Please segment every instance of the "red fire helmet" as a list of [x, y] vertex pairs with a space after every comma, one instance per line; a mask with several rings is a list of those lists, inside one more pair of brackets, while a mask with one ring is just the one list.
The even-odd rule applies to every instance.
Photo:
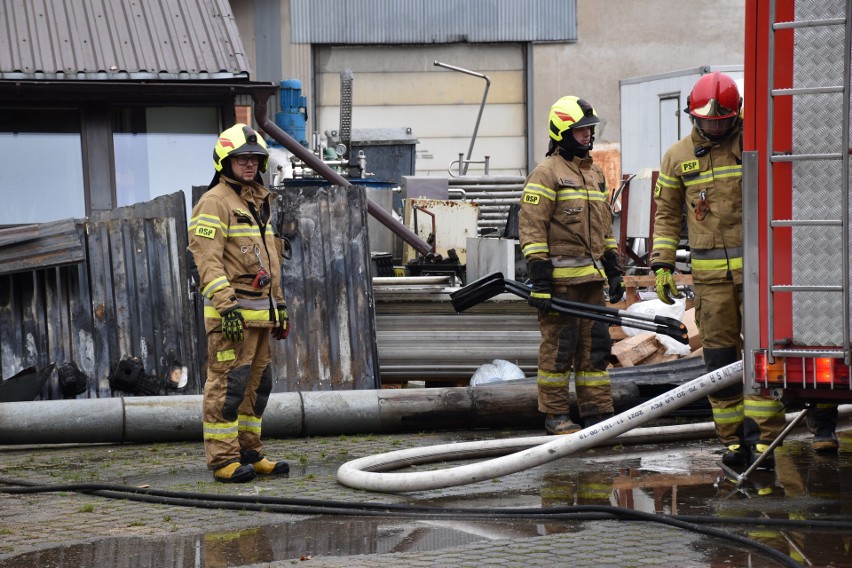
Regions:
[[694, 86], [687, 100], [687, 112], [694, 117], [702, 119], [724, 119], [736, 116], [739, 112], [742, 102], [738, 88], [734, 80], [729, 75], [715, 71], [701, 77]]

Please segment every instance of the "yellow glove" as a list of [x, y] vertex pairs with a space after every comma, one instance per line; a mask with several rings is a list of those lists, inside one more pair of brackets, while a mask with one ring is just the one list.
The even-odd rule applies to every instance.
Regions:
[[277, 312], [277, 319], [278, 325], [270, 331], [272, 335], [276, 340], [286, 340], [290, 332], [290, 323], [286, 305], [278, 305]]
[[670, 268], [662, 267], [656, 269], [655, 273], [656, 277], [655, 288], [657, 294], [660, 300], [669, 305], [674, 304], [673, 298], [681, 298], [682, 294], [678, 290], [675, 280]]
[[229, 341], [234, 343], [238, 343], [244, 341], [244, 334], [245, 322], [240, 310], [236, 307], [231, 307], [222, 314], [222, 323], [221, 328], [223, 336]]

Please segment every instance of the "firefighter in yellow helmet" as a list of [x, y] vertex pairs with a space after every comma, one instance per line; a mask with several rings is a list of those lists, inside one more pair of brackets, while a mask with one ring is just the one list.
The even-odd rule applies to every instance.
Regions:
[[[694, 123], [690, 134], [674, 144], [663, 157], [654, 193], [656, 208], [651, 266], [656, 276], [656, 291], [661, 301], [672, 304], [671, 296], [679, 296], [673, 277], [683, 215], [685, 209], [695, 296], [695, 317], [703, 342], [703, 355], [707, 371], [713, 371], [741, 359], [741, 342], [743, 288], [742, 173], [742, 120], [740, 116], [742, 101], [736, 84], [732, 78], [720, 72], [714, 72], [700, 77], [689, 95], [687, 112]], [[756, 395], [744, 395], [740, 384], [713, 393], [708, 397], [712, 410], [717, 435], [724, 446], [723, 462], [730, 466], [744, 466], [754, 462], [783, 430], [785, 418], [783, 405], [777, 400]], [[768, 454], [761, 463], [766, 470], [774, 467], [772, 456]]]
[[604, 284], [608, 282], [610, 303], [620, 301], [624, 291], [621, 267], [612, 230], [612, 220], [604, 174], [589, 154], [593, 146], [595, 126], [601, 122], [589, 102], [574, 96], [567, 96], [558, 100], [550, 109], [549, 122], [550, 146], [545, 160], [534, 169], [527, 178], [521, 199], [519, 219], [520, 246], [527, 261], [532, 289], [529, 304], [538, 309], [541, 335], [537, 376], [539, 410], [545, 414], [545, 429], [550, 434], [568, 434], [581, 429], [569, 416], [569, 380], [573, 369], [580, 422], [585, 427], [612, 416], [613, 410], [608, 365], [611, 355], [611, 341], [607, 324], [551, 312], [551, 299], [555, 298], [604, 306]]
[[236, 124], [219, 135], [213, 154], [215, 174], [210, 186], [193, 209], [189, 226], [189, 248], [197, 266], [204, 303], [204, 319], [208, 342], [207, 376], [203, 396], [203, 435], [207, 464], [218, 482], [248, 482], [258, 474], [287, 474], [290, 466], [284, 461], [272, 462], [264, 456], [261, 435], [262, 417], [272, 389], [272, 374], [269, 335], [278, 340], [287, 339], [290, 328], [281, 281], [282, 244], [270, 225], [271, 193], [263, 184], [259, 173], [266, 171], [269, 155], [264, 139], [246, 124]]

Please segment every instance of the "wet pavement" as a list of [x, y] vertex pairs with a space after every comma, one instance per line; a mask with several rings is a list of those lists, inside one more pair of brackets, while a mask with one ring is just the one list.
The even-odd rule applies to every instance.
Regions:
[[[840, 424], [841, 452], [827, 457], [813, 453], [808, 432], [797, 429], [776, 453], [776, 472], [755, 472], [738, 491], [718, 466], [720, 447], [712, 440], [597, 448], [505, 477], [464, 486], [405, 494], [387, 494], [354, 490], [336, 483], [338, 465], [356, 458], [406, 448], [472, 440], [540, 435], [527, 430], [510, 430], [326, 437], [266, 440], [268, 455], [291, 462], [288, 478], [260, 478], [243, 486], [215, 483], [205, 467], [201, 442], [125, 445], [0, 446], [0, 479], [6, 488], [13, 480], [52, 485], [74, 483], [118, 484], [179, 492], [191, 498], [196, 507], [126, 499], [127, 493], [98, 494], [67, 491], [23, 495], [0, 493], [0, 568], [27, 566], [66, 568], [152, 566], [171, 568], [262, 566], [367, 567], [390, 566], [682, 566], [686, 567], [735, 566], [767, 567], [783, 565], [762, 550], [715, 536], [646, 520], [617, 520], [606, 507], [695, 520], [699, 527], [745, 537], [794, 558], [801, 566], [852, 566], [852, 421]], [[476, 510], [476, 515], [371, 516], [362, 510], [340, 515], [339, 507], [362, 503]], [[317, 515], [313, 509], [276, 508], [272, 503], [257, 511], [218, 508], [215, 497], [302, 499], [338, 510]], [[505, 511], [531, 508], [561, 512], [566, 507], [584, 514], [531, 518], [511, 518]], [[421, 469], [461, 464], [421, 465]], [[703, 524], [709, 517], [726, 523]], [[773, 518], [786, 524], [762, 524]]]

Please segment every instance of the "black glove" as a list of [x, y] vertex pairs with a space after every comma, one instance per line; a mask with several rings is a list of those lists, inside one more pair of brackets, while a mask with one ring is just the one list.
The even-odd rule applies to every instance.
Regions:
[[615, 303], [621, 301], [624, 294], [623, 275], [624, 272], [620, 260], [619, 256], [614, 249], [607, 249], [602, 258], [603, 268], [608, 281], [609, 291], [609, 303]]
[[610, 303], [616, 303], [622, 300], [625, 290], [623, 282], [624, 282], [623, 276], [614, 276], [608, 279], [608, 287], [609, 285], [608, 294]]
[[277, 308], [277, 317], [278, 325], [271, 330], [271, 335], [277, 340], [286, 340], [290, 332], [290, 324], [287, 309], [285, 305], [279, 305]]
[[532, 284], [532, 291], [528, 300], [528, 304], [545, 313], [549, 312], [551, 308], [551, 299], [552, 277], [553, 266], [551, 260], [529, 260], [528, 264], [530, 280]]
[[221, 327], [223, 336], [229, 341], [234, 343], [238, 343], [244, 341], [244, 333], [245, 321], [238, 307], [235, 306], [225, 311], [222, 315], [222, 322]]

